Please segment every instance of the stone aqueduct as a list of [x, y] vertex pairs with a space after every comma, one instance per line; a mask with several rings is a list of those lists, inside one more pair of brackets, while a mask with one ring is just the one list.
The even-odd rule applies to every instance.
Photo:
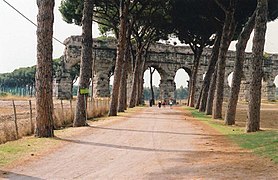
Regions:
[[[177, 46], [161, 44], [158, 43], [151, 46], [147, 54], [146, 69], [150, 66], [156, 69], [160, 75], [161, 78], [159, 87], [160, 89], [160, 98], [162, 99], [173, 98], [175, 89], [176, 89], [174, 80], [177, 70], [182, 68], [187, 72], [190, 77], [191, 73], [191, 68], [193, 64], [193, 54], [189, 47], [185, 46]], [[92, 55], [94, 60], [93, 67], [94, 76], [93, 77], [93, 87], [94, 97], [110, 97], [109, 87], [109, 83], [111, 75], [113, 72], [116, 56], [116, 42], [111, 40], [110, 41], [94, 40], [93, 49], [93, 53]], [[65, 47], [64, 55], [62, 57], [62, 63], [60, 75], [56, 79], [57, 84], [56, 93], [60, 99], [70, 99], [72, 96], [72, 88], [70, 74], [70, 69], [75, 65], [80, 62], [81, 48], [81, 36], [71, 36], [64, 41]], [[263, 70], [264, 70], [263, 79], [262, 98], [270, 101], [275, 99], [275, 89], [274, 79], [278, 74], [278, 54], [272, 54], [264, 61]], [[244, 76], [241, 83], [240, 98], [242, 100], [248, 100], [248, 80], [250, 76], [249, 70], [251, 54], [247, 53], [244, 65]], [[211, 52], [208, 48], [204, 50], [201, 60], [198, 72], [196, 94], [200, 91], [201, 83], [202, 85], [203, 76], [207, 70]], [[228, 84], [228, 77], [233, 71], [235, 52], [230, 50], [227, 54], [224, 96], [228, 97], [230, 88]], [[131, 77], [128, 75], [128, 84], [131, 85]], [[130, 73], [130, 68], [126, 70]]]

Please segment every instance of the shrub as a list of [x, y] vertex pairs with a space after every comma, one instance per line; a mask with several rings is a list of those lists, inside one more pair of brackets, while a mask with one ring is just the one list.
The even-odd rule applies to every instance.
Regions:
[[0, 95], [0, 97], [4, 97], [8, 96], [8, 93], [4, 92], [1, 92]]

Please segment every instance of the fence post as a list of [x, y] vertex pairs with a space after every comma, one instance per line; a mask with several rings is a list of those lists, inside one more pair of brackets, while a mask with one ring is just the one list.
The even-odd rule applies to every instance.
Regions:
[[16, 109], [15, 104], [13, 99], [12, 101], [14, 113], [14, 117], [15, 127], [16, 134], [16, 138], [17, 140], [19, 136], [18, 131], [17, 120]]
[[62, 112], [62, 118], [61, 116], [62, 119], [62, 123], [63, 121], [65, 125], [64, 113], [63, 102], [63, 100], [59, 101], [61, 102], [61, 112], [62, 110], [61, 114]]
[[99, 109], [98, 100], [97, 98], [96, 101], [96, 109]]
[[32, 104], [30, 99], [29, 101], [30, 115], [30, 119], [31, 129], [31, 133], [34, 133], [34, 127], [33, 129], [34, 125], [33, 127], [32, 113]]
[[89, 119], [91, 117], [89, 116], [91, 111], [91, 99], [90, 101], [88, 97], [87, 105], [88, 103], [87, 107], [88, 105], [87, 110], [87, 115]]
[[70, 103], [71, 113], [71, 119], [73, 123], [74, 117], [73, 108], [72, 103], [72, 99], [70, 99]]

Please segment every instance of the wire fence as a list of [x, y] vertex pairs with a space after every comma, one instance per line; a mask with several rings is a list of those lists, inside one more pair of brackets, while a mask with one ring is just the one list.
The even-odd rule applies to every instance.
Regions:
[[[9, 141], [15, 140], [19, 138], [25, 136], [34, 134], [35, 118], [35, 100], [33, 99], [31, 100], [0, 100], [0, 144]], [[54, 111], [53, 115], [54, 121], [54, 128], [57, 129], [63, 128], [68, 126], [72, 126], [75, 111], [76, 101], [74, 100], [54, 100]], [[108, 113], [109, 105], [109, 98], [100, 98], [88, 100], [87, 105], [87, 116], [89, 120], [95, 117], [100, 117]]]

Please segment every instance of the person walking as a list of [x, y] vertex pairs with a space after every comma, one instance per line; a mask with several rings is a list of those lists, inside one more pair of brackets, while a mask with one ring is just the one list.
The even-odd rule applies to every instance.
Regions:
[[172, 109], [173, 101], [171, 100], [169, 100], [169, 105], [171, 110]]
[[161, 101], [158, 102], [158, 107], [161, 108]]

